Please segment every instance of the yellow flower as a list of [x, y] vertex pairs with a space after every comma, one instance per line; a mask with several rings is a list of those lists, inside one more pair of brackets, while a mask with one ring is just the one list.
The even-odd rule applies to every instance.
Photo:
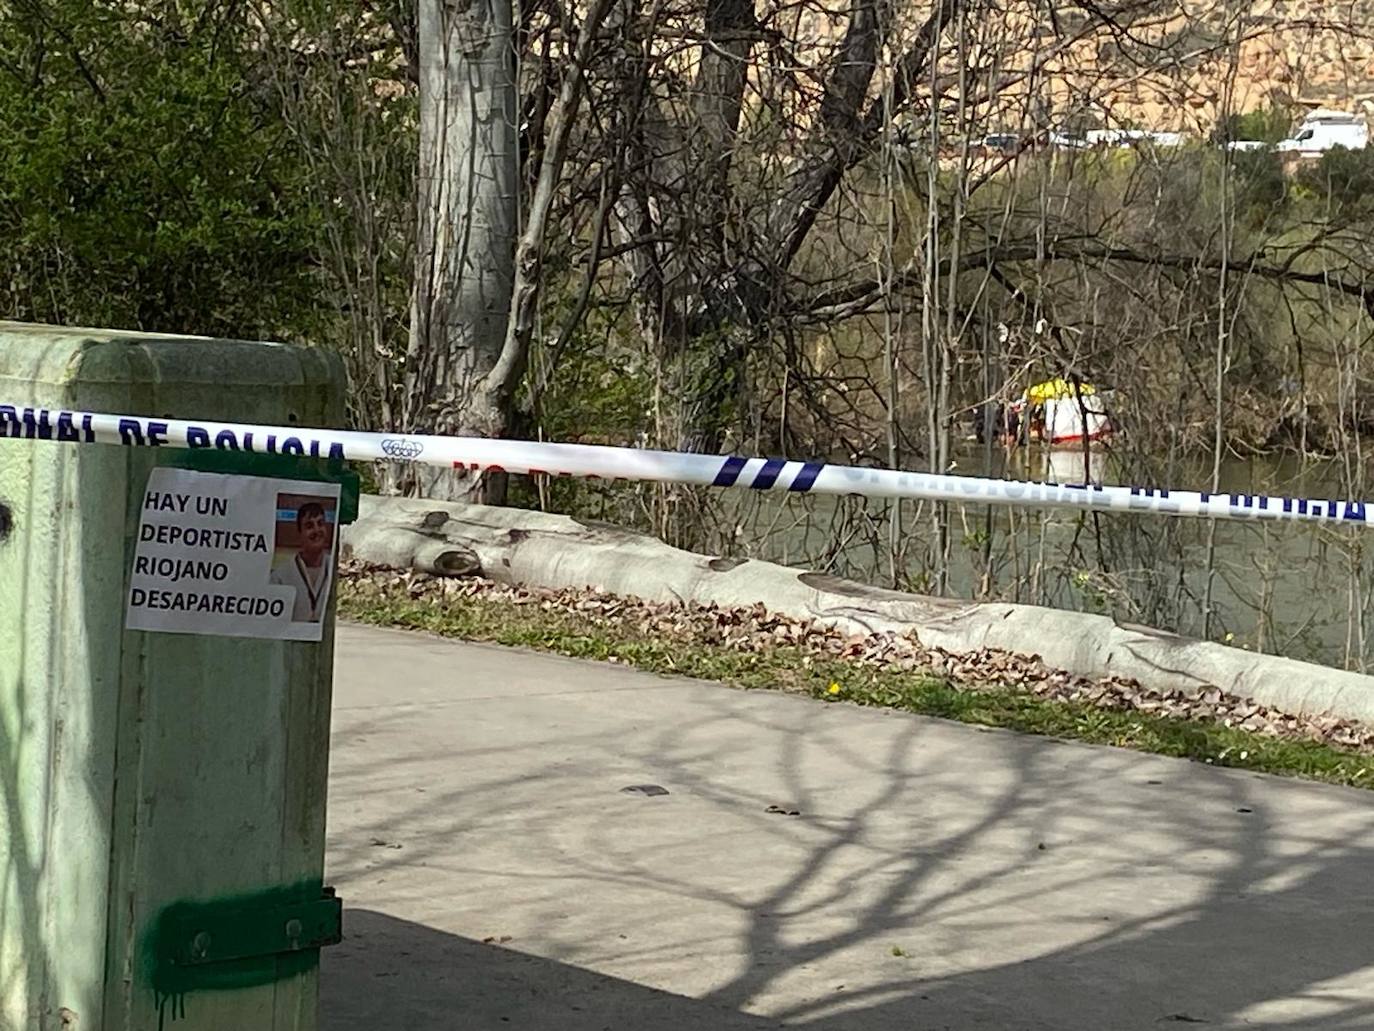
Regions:
[[835, 695], [841, 692], [840, 685], [836, 682], [831, 682], [826, 691], [831, 695]]

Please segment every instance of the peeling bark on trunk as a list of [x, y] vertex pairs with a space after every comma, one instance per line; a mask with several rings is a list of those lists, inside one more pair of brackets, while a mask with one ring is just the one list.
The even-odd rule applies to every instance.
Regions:
[[[505, 436], [512, 416], [516, 376], [492, 376], [502, 359], [511, 305], [518, 212], [517, 98], [510, 0], [422, 0], [419, 6], [420, 152], [416, 281], [400, 423], [409, 429], [456, 435]], [[395, 472], [393, 486], [447, 499], [502, 500], [504, 476], [409, 466]]]

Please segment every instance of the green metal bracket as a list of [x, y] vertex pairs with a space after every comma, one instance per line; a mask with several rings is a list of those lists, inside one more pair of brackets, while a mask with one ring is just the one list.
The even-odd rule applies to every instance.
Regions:
[[170, 948], [169, 960], [177, 967], [191, 967], [316, 950], [342, 941], [342, 903], [326, 888], [326, 896], [310, 902], [271, 906], [243, 906], [229, 907], [210, 905], [185, 909], [172, 916], [163, 930], [164, 940]]
[[277, 455], [204, 448], [168, 450], [165, 464], [174, 467], [206, 472], [303, 480], [318, 482], [336, 482], [341, 484], [338, 519], [341, 525], [356, 521], [361, 491], [361, 477], [342, 461], [291, 455]]
[[242, 895], [176, 902], [161, 911], [148, 924], [143, 936], [143, 959], [154, 993], [163, 1000], [175, 999], [200, 990], [229, 990], [273, 983], [317, 967], [322, 947], [338, 943], [342, 938], [341, 903], [332, 889], [313, 879]]

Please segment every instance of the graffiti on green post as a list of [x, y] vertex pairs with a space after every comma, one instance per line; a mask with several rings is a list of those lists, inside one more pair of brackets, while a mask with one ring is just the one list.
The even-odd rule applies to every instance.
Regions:
[[317, 880], [252, 893], [209, 900], [182, 900], [163, 909], [150, 923], [143, 938], [142, 959], [154, 996], [161, 1031], [167, 1019], [185, 1018], [187, 996], [194, 992], [241, 989], [279, 982], [299, 975], [318, 965], [320, 948], [342, 940], [341, 901]]

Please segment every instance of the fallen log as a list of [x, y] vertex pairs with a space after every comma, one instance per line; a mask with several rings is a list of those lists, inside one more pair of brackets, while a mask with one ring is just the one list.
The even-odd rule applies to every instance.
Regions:
[[1294, 715], [1327, 715], [1374, 724], [1374, 677], [1188, 638], [1143, 626], [1116, 623], [1106, 616], [1018, 604], [943, 599], [883, 589], [762, 561], [704, 556], [674, 548], [650, 536], [621, 527], [533, 511], [393, 497], [364, 496], [357, 522], [343, 529], [343, 557], [440, 576], [480, 575], [507, 584], [555, 589], [584, 588], [643, 599], [735, 607], [760, 604], [777, 613], [830, 625], [849, 633], [893, 632], [914, 634], [923, 645], [961, 655], [991, 649], [1037, 657], [1047, 665], [1079, 676], [1132, 678], [1152, 690], [1197, 693], [1212, 687]]

